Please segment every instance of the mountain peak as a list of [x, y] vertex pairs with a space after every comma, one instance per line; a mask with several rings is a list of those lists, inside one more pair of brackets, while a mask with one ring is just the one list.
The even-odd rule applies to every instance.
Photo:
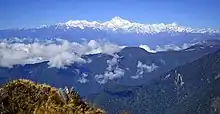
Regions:
[[124, 19], [118, 16], [114, 17], [110, 20], [113, 21], [124, 21]]
[[128, 28], [133, 24], [127, 20], [123, 19], [120, 17], [115, 17], [113, 18], [109, 21], [105, 22], [101, 24], [102, 26], [103, 24], [104, 28], [109, 28], [115, 30], [120, 29], [124, 29], [125, 31], [129, 31]]

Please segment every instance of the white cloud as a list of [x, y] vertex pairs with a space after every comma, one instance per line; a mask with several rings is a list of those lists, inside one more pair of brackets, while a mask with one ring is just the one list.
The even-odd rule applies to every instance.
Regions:
[[119, 56], [118, 55], [114, 55], [112, 59], [111, 60], [107, 60], [107, 64], [108, 64], [107, 70], [111, 71], [113, 66], [117, 65]]
[[82, 84], [87, 83], [89, 80], [83, 77], [79, 79], [78, 82]]
[[[55, 42], [45, 43], [40, 43], [38, 42], [26, 44], [24, 43], [14, 43], [4, 42], [0, 43], [0, 66], [7, 67], [12, 67], [13, 65], [20, 64], [31, 64], [40, 62], [45, 61], [49, 61], [50, 68], [51, 67], [56, 67], [60, 68], [66, 66], [64, 65], [69, 65], [75, 62], [83, 63], [88, 62], [81, 57], [83, 55], [90, 54], [103, 53], [112, 55], [117, 52], [118, 52], [123, 48], [115, 44], [109, 43], [111, 42], [98, 41], [92, 40], [87, 43], [80, 44], [76, 42], [69, 42], [65, 40], [60, 39]], [[87, 61], [90, 62], [92, 61]]]
[[88, 74], [84, 73], [82, 75], [78, 80], [79, 83], [83, 84], [88, 82], [89, 80], [85, 78], [88, 77]]
[[137, 67], [137, 71], [135, 76], [131, 76], [131, 78], [135, 79], [142, 78], [145, 71], [146, 72], [153, 72], [154, 71], [159, 67], [157, 66], [153, 63], [150, 65], [143, 64], [141, 61], [138, 61]]
[[103, 84], [104, 84], [109, 80], [111, 80], [122, 77], [123, 75], [124, 77], [124, 73], [125, 73], [123, 69], [121, 69], [118, 67], [117, 67], [112, 71], [108, 71], [108, 70], [104, 72], [106, 73], [102, 74], [98, 74], [95, 76], [95, 80], [96, 79], [98, 83]]
[[172, 50], [177, 51], [185, 49], [195, 44], [188, 44], [184, 43], [182, 46], [178, 46], [173, 44], [170, 44], [162, 46], [156, 46], [156, 48], [155, 49], [151, 49], [148, 45], [144, 45], [142, 44], [138, 46], [141, 48], [142, 48], [151, 53], [154, 53], [164, 51]]
[[156, 51], [151, 49], [150, 48], [150, 47], [146, 45], [142, 45], [142, 44], [138, 46], [141, 48], [142, 48], [151, 53], [156, 53]]
[[49, 63], [47, 63], [51, 66], [49, 67], [56, 67], [60, 68], [64, 66], [65, 65], [70, 65], [75, 62], [84, 63], [87, 61], [85, 60], [79, 56], [77, 56], [77, 55], [66, 52], [62, 52], [62, 53], [56, 55], [50, 59], [49, 58]]
[[107, 82], [109, 80], [111, 80], [122, 77], [123, 76], [124, 76], [125, 71], [122, 69], [118, 67], [118, 63], [119, 59], [118, 61], [119, 56], [115, 54], [112, 59], [106, 61], [108, 66], [107, 67], [105, 72], [103, 73], [105, 74], [98, 74], [95, 76], [95, 80], [96, 79], [98, 83], [103, 84]]
[[112, 55], [116, 52], [118, 52], [125, 47], [121, 46], [119, 46], [115, 44], [108, 42], [100, 41], [98, 42], [94, 40], [92, 40], [88, 42], [88, 50], [90, 50], [86, 53], [88, 54], [103, 53]]
[[157, 69], [159, 67], [157, 66], [153, 63], [150, 65], [143, 64], [141, 61], [138, 61], [137, 69], [138, 68], [145, 70], [147, 72], [151, 72]]
[[172, 50], [177, 51], [185, 49], [195, 44], [187, 44], [185, 43], [181, 46], [179, 46], [172, 44], [162, 46], [164, 47], [158, 46], [157, 45], [155, 51], [157, 52], [161, 51], [165, 51]]
[[136, 75], [132, 76], [131, 77], [131, 78], [136, 79], [142, 78], [144, 73], [144, 69], [139, 69], [141, 68], [137, 69]]

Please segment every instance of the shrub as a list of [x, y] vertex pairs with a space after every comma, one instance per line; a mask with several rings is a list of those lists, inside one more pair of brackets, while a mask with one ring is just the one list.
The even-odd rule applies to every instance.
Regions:
[[23, 79], [18, 79], [20, 80], [15, 80], [7, 83], [6, 85], [1, 88], [0, 89], [0, 112], [2, 112], [2, 114], [6, 113], [13, 114], [102, 114], [105, 112], [102, 110], [97, 108], [93, 108], [89, 106], [86, 102], [82, 101], [78, 94], [75, 92], [73, 88], [71, 89], [66, 88], [64, 89], [57, 89], [48, 85], [44, 84], [37, 84], [31, 81]]

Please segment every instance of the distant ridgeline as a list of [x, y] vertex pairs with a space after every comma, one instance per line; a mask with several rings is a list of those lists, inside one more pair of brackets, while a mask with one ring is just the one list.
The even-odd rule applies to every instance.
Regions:
[[22, 79], [18, 79], [20, 80], [15, 80], [7, 83], [6, 85], [1, 88], [0, 89], [0, 114], [104, 114], [104, 111], [100, 109], [89, 106], [86, 102], [82, 101], [78, 94], [72, 89], [64, 88], [66, 89], [57, 89], [53, 87], [43, 84], [37, 84], [31, 81]]

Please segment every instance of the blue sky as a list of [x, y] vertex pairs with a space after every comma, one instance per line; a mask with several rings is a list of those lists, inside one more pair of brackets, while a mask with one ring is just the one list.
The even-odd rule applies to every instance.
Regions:
[[208, 28], [206, 27], [215, 28], [220, 28], [220, 0], [0, 0], [0, 29], [13, 28], [21, 28], [38, 27], [45, 24], [48, 25], [66, 21], [71, 20], [82, 20], [80, 19], [89, 20], [94, 20], [102, 22], [109, 20], [115, 16], [121, 17], [125, 19], [141, 23], [149, 23], [147, 24], [156, 23], [170, 23], [175, 22], [181, 25], [202, 28]]

